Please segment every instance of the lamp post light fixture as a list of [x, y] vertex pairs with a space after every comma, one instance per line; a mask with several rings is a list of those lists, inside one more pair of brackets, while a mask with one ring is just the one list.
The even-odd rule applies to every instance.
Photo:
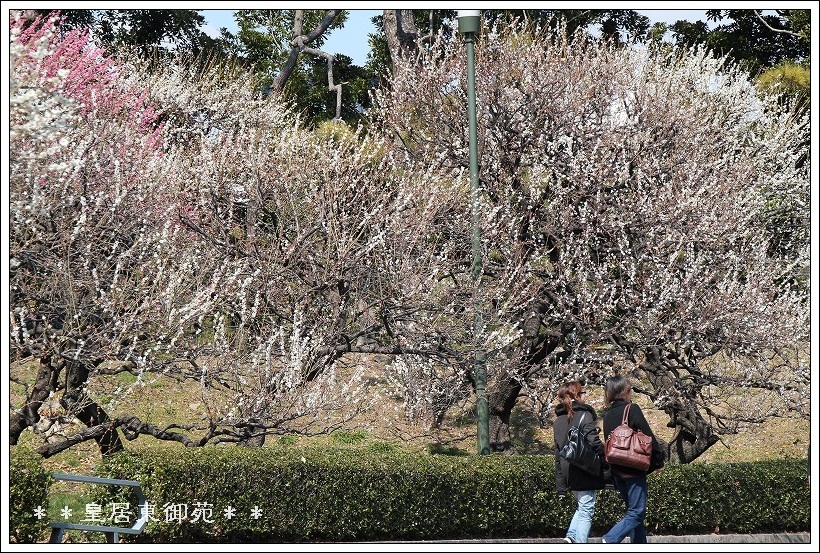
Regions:
[[480, 28], [480, 10], [457, 10], [458, 31], [463, 34], [467, 56], [467, 81], [469, 132], [469, 142], [472, 230], [472, 255], [473, 259], [471, 275], [474, 285], [473, 308], [473, 334], [476, 349], [474, 355], [474, 373], [477, 401], [477, 445], [479, 454], [489, 454], [489, 408], [486, 393], [486, 353], [479, 348], [479, 336], [481, 332], [482, 322], [480, 295], [480, 283], [482, 271], [482, 260], [480, 236], [480, 219], [478, 211], [478, 198], [479, 194], [477, 136], [474, 48], [475, 37]]

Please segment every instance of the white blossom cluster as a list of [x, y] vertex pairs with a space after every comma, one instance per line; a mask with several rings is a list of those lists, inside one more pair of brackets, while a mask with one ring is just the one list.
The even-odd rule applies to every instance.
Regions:
[[[483, 34], [476, 50], [481, 194], [471, 206], [462, 44], [441, 38], [418, 60], [399, 61], [390, 87], [375, 92], [368, 130], [335, 125], [308, 130], [279, 98], [255, 96], [253, 80], [237, 69], [215, 64], [196, 71], [187, 59], [151, 67], [135, 57], [116, 60], [117, 88], [95, 90], [99, 101], [90, 105], [61, 87], [64, 71], [44, 82], [37, 61], [59, 46], [53, 33], [34, 49], [11, 44], [10, 312], [13, 358], [56, 356], [86, 365], [95, 384], [115, 362], [138, 376], [133, 386], [111, 385], [112, 409], [126, 414], [133, 389], [159, 378], [173, 378], [197, 391], [197, 423], [176, 428], [191, 434], [192, 443], [247, 440], [271, 433], [328, 431], [354, 418], [377, 398], [365, 353], [393, 356], [386, 372], [386, 393], [403, 399], [407, 416], [437, 418], [471, 394], [469, 374], [476, 352], [487, 353], [490, 384], [512, 381], [543, 411], [561, 378], [600, 378], [616, 370], [635, 373], [660, 407], [671, 412], [693, 406], [724, 432], [773, 414], [807, 413], [808, 361], [802, 353], [808, 337], [807, 236], [805, 213], [809, 195], [804, 118], [780, 111], [757, 94], [742, 74], [698, 50], [661, 58], [591, 42], [581, 45], [560, 36], [514, 29]], [[480, 231], [481, 277], [472, 278], [472, 231]], [[785, 219], [795, 228], [776, 243], [772, 228]]]
[[[54, 55], [62, 46], [50, 26], [42, 48], [13, 48], [13, 75], [11, 187], [11, 329], [14, 358], [64, 359], [85, 365], [97, 390], [112, 362], [138, 375], [133, 385], [110, 385], [108, 408], [127, 414], [132, 391], [162, 376], [192, 383], [201, 389], [200, 413], [204, 422], [188, 429], [229, 440], [240, 436], [235, 429], [258, 423], [263, 432], [301, 431], [341, 424], [326, 415], [351, 405], [348, 416], [355, 414], [359, 402], [367, 406], [361, 368], [342, 371], [333, 363], [338, 355], [319, 352], [323, 345], [338, 343], [340, 317], [332, 315], [322, 289], [334, 289], [338, 279], [345, 278], [351, 251], [366, 258], [389, 231], [368, 227], [411, 202], [406, 196], [393, 207], [377, 198], [363, 203], [356, 189], [357, 179], [373, 172], [373, 190], [391, 172], [377, 166], [378, 141], [357, 152], [355, 142], [323, 149], [277, 99], [254, 98], [252, 84], [241, 75], [218, 66], [195, 77], [182, 61], [155, 72], [137, 58], [115, 61], [128, 69], [116, 89], [96, 91], [101, 101], [80, 110], [78, 98], [60, 95], [60, 81], [43, 82], [31, 57]], [[103, 93], [115, 94], [124, 88], [145, 91], [124, 112], [107, 110]], [[135, 125], [129, 114], [148, 105], [155, 117], [153, 125]], [[255, 201], [258, 216], [258, 230], [250, 223]]]
[[[479, 308], [483, 323], [477, 348], [499, 352], [488, 329], [508, 329], [507, 349], [521, 354], [490, 357], [491, 378], [514, 378], [534, 401], [546, 406], [559, 379], [634, 371], [645, 383], [660, 408], [678, 409], [679, 402], [692, 402], [714, 427], [727, 432], [766, 413], [808, 412], [809, 365], [801, 353], [808, 345], [808, 116], [777, 109], [772, 100], [759, 96], [745, 74], [704, 50], [677, 50], [664, 57], [593, 41], [581, 43], [547, 31], [534, 35], [528, 30], [483, 33], [476, 47], [476, 79], [481, 187], [480, 226], [484, 273], [478, 290], [467, 278], [453, 279], [452, 306], [463, 292], [463, 319]], [[439, 40], [416, 60], [401, 62], [388, 88], [376, 92], [372, 116], [382, 129], [392, 133], [410, 158], [450, 172], [464, 182], [467, 164], [466, 73], [462, 43], [456, 38]], [[442, 258], [451, 273], [462, 274], [471, 262], [469, 245], [470, 205], [466, 201], [439, 232], [459, 234], [465, 246], [453, 257]], [[537, 313], [539, 343], [522, 328], [532, 309]], [[773, 250], [780, 222], [792, 225], [778, 251]], [[736, 402], [729, 399], [738, 387], [746, 392]], [[543, 356], [534, 364], [527, 357], [540, 351]]]

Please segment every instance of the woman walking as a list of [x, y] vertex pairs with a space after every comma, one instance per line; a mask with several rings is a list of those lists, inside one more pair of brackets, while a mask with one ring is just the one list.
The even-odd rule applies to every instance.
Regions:
[[596, 423], [597, 415], [595, 409], [583, 401], [585, 394], [582, 385], [575, 380], [562, 385], [558, 392], [558, 404], [555, 409], [556, 419], [553, 426], [555, 446], [555, 462], [556, 490], [560, 496], [571, 490], [577, 501], [577, 507], [566, 534], [565, 541], [572, 543], [586, 543], [592, 523], [597, 491], [606, 487], [602, 475], [596, 476], [572, 465], [557, 453], [566, 445], [568, 429], [572, 426], [578, 426], [596, 453], [603, 456], [604, 446], [599, 437], [599, 430]]
[[643, 471], [611, 464], [614, 483], [627, 509], [626, 513], [602, 538], [603, 543], [619, 543], [629, 535], [631, 543], [647, 543], [646, 530], [644, 523], [646, 513], [647, 491], [647, 475], [655, 470], [662, 468], [664, 463], [662, 450], [639, 406], [631, 402], [632, 388], [628, 380], [622, 376], [615, 376], [608, 379], [605, 386], [605, 402], [610, 408], [603, 418], [604, 436], [605, 441], [614, 429], [621, 425], [625, 409], [629, 406], [627, 424], [632, 428], [638, 429], [652, 438], [652, 454], [648, 471]]

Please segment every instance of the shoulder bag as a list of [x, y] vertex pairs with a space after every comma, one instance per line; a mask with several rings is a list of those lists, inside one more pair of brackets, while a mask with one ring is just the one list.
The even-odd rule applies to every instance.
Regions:
[[647, 471], [650, 465], [652, 450], [652, 438], [640, 430], [631, 428], [628, 424], [628, 414], [631, 404], [627, 404], [624, 411], [621, 425], [611, 431], [605, 445], [605, 458], [607, 463], [614, 465], [640, 470]]
[[568, 429], [566, 443], [559, 452], [558, 455], [566, 459], [571, 464], [595, 476], [600, 476], [602, 472], [601, 457], [596, 453], [580, 428], [586, 413], [584, 412], [581, 416], [577, 426], [572, 426]]

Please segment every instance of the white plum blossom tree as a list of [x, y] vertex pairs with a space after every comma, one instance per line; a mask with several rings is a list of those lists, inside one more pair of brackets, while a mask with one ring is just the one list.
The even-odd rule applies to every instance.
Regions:
[[[702, 50], [676, 51], [661, 58], [642, 50], [513, 25], [505, 30], [483, 29], [476, 52], [483, 272], [477, 291], [466, 278], [470, 250], [443, 261], [441, 270], [451, 272], [456, 288], [453, 295], [479, 293], [478, 300], [466, 307], [469, 321], [473, 304], [483, 311], [485, 327], [472, 346], [490, 353], [491, 444], [496, 450], [509, 448], [509, 416], [520, 394], [529, 395], [538, 408], [546, 409], [560, 380], [580, 377], [597, 384], [615, 371], [633, 376], [635, 389], [667, 413], [676, 433], [666, 449], [672, 461], [691, 462], [720, 438], [775, 416], [809, 417], [808, 308], [808, 210], [810, 189], [805, 134], [808, 118], [759, 97], [749, 80], [724, 59], [715, 59]], [[468, 167], [465, 65], [462, 44], [442, 39], [416, 56], [397, 61], [390, 85], [376, 92], [371, 118], [410, 158], [439, 170], [460, 174]], [[773, 196], [803, 218], [788, 232], [789, 247], [771, 248], [772, 234], [765, 231]], [[446, 233], [456, 217], [461, 228], [470, 217], [467, 203], [438, 232]], [[450, 332], [448, 347], [468, 343], [463, 332]], [[503, 347], [489, 341], [504, 336]]]
[[[329, 431], [346, 423], [373, 398], [363, 354], [391, 355], [386, 385], [407, 400], [407, 413], [441, 420], [449, 405], [469, 398], [474, 352], [488, 353], [493, 447], [509, 448], [509, 417], [522, 393], [543, 411], [561, 379], [580, 377], [596, 383], [615, 371], [632, 375], [636, 389], [668, 414], [676, 433], [667, 449], [672, 460], [690, 462], [724, 435], [774, 416], [808, 416], [808, 225], [798, 224], [810, 198], [804, 116], [777, 108], [732, 67], [697, 50], [660, 56], [514, 25], [482, 33], [477, 50], [483, 267], [480, 280], [473, 281], [463, 48], [456, 39], [441, 39], [396, 62], [390, 86], [376, 91], [368, 129], [352, 130], [337, 122], [310, 130], [276, 97], [258, 97], [252, 77], [229, 65], [177, 59], [152, 64], [135, 56], [108, 57], [80, 33], [57, 34], [57, 20], [34, 22], [14, 11], [11, 23], [9, 312], [12, 374], [26, 396], [10, 413], [11, 443], [28, 427], [42, 433], [55, 421], [79, 419], [87, 428], [51, 435], [39, 451], [49, 456], [82, 440], [97, 439], [104, 454], [143, 434], [196, 447], [221, 441], [260, 446], [268, 434]], [[199, 397], [193, 418], [174, 420], [140, 417], [129, 410], [132, 390], [158, 379], [176, 379]], [[32, 359], [40, 364], [33, 384], [15, 373]], [[788, 232], [770, 232], [783, 213], [798, 223]], [[125, 389], [113, 376], [122, 371], [137, 376]], [[59, 394], [62, 409], [45, 413], [43, 405]], [[477, 310], [484, 325], [474, 334], [472, 324]]]
[[[416, 314], [433, 306], [429, 283], [435, 280], [439, 238], [426, 231], [430, 221], [447, 215], [461, 192], [458, 186], [387, 152], [383, 140], [352, 134], [342, 127], [317, 133], [306, 130], [277, 98], [255, 97], [253, 80], [229, 67], [181, 62], [149, 64], [135, 57], [109, 58], [78, 32], [59, 36], [56, 21], [31, 21], [18, 12], [12, 20], [10, 294], [11, 361], [39, 360], [40, 370], [33, 385], [16, 378], [26, 389], [23, 404], [12, 406], [12, 444], [26, 428], [42, 429], [41, 408], [47, 399], [61, 392], [62, 411], [50, 414], [51, 421], [77, 418], [88, 427], [66, 436], [55, 434], [39, 451], [48, 456], [85, 439], [98, 439], [103, 454], [121, 449], [120, 429], [130, 440], [144, 434], [193, 446], [223, 441], [260, 445], [268, 433], [330, 431], [355, 414], [365, 396], [364, 365], [344, 363], [346, 353], [394, 353], [433, 349], [425, 340], [407, 341], [414, 323]], [[138, 376], [131, 388], [162, 378], [172, 378], [199, 389], [199, 422], [145, 420], [129, 412], [129, 390], [105, 377], [126, 371]], [[99, 389], [115, 399], [101, 406]]]

